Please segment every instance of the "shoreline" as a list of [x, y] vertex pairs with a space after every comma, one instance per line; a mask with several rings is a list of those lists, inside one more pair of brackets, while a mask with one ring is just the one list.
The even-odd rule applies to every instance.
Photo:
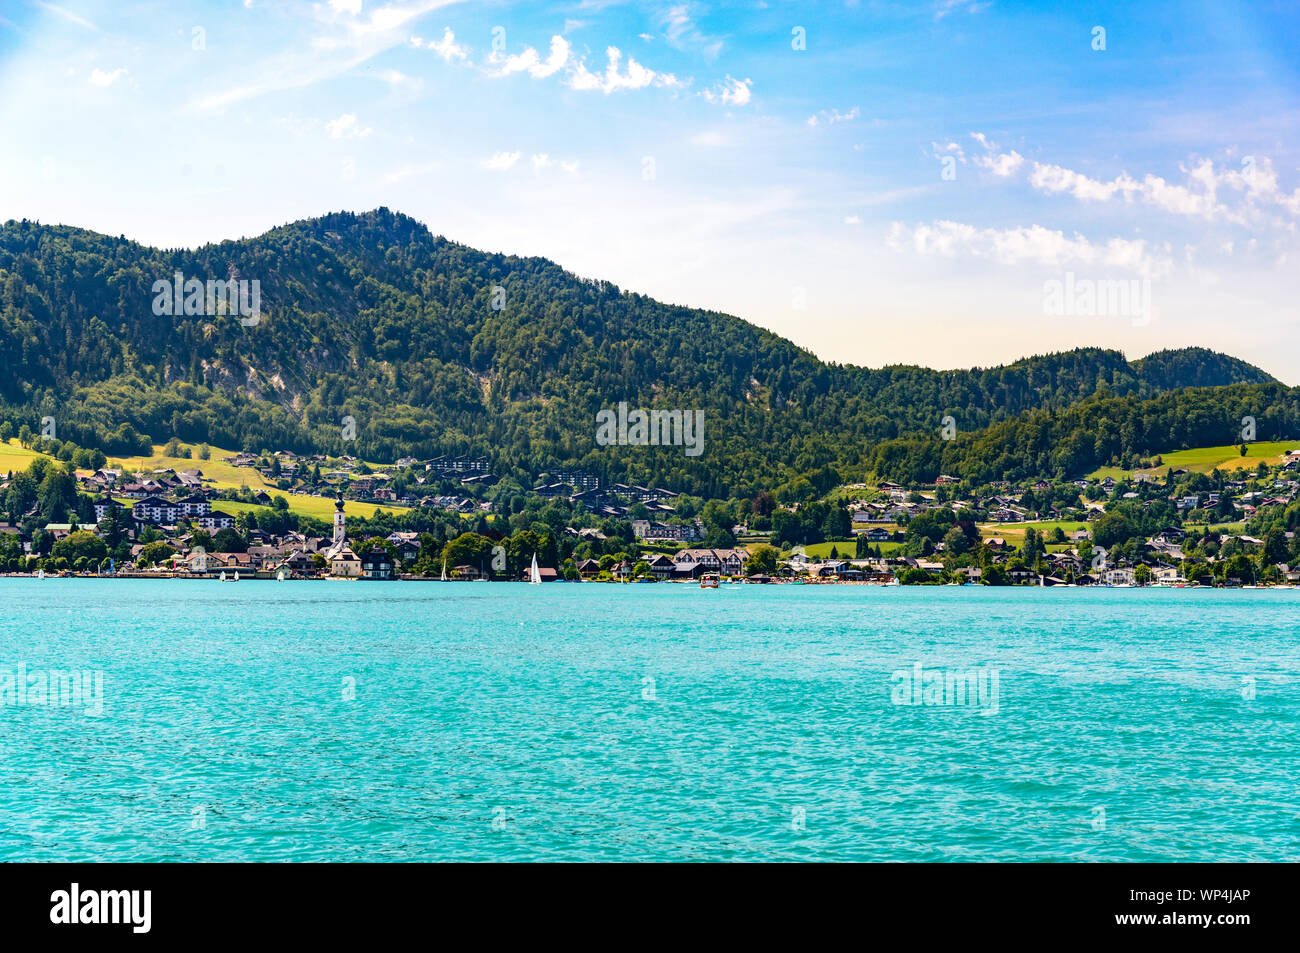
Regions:
[[[1290, 591], [1300, 587], [1292, 584], [1248, 585], [1244, 586], [1164, 585], [1053, 584], [1048, 586], [1019, 584], [992, 586], [981, 583], [943, 583], [921, 584], [885, 583], [854, 580], [839, 581], [825, 580], [769, 580], [761, 582], [736, 579], [722, 581], [723, 588], [784, 586], [897, 588], [920, 589], [953, 588], [1022, 589], [1150, 590], [1256, 591], [1263, 590]], [[53, 579], [158, 581], [163, 580], [198, 582], [285, 582], [436, 583], [457, 584], [480, 583], [528, 583], [522, 579], [443, 579], [432, 576], [405, 576], [387, 580], [367, 579], [354, 577], [298, 576], [279, 579], [274, 575], [252, 573], [222, 580], [219, 576], [159, 573], [99, 574], [65, 572], [40, 575], [29, 573], [0, 573], [0, 579], [23, 579], [41, 581]], [[592, 580], [553, 580], [545, 585], [563, 585], [590, 584], [616, 586], [673, 585], [702, 588], [697, 580], [644, 580], [628, 581]]]

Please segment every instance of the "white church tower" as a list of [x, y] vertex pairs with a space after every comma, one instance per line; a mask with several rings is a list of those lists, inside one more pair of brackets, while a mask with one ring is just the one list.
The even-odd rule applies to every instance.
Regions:
[[334, 521], [334, 534], [332, 544], [326, 552], [325, 557], [328, 567], [328, 578], [356, 579], [360, 577], [361, 560], [347, 544], [345, 527], [344, 502], [341, 492], [335, 504], [336, 510]]
[[335, 503], [336, 511], [334, 518], [333, 545], [332, 549], [337, 550], [341, 548], [345, 541], [345, 530], [344, 499], [340, 493]]

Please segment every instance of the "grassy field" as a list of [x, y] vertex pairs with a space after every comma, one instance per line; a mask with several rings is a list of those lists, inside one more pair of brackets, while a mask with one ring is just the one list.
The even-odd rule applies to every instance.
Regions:
[[[260, 473], [250, 467], [236, 467], [224, 461], [226, 457], [234, 456], [236, 452], [215, 447], [211, 447], [211, 460], [200, 460], [195, 457], [169, 457], [162, 454], [163, 445], [154, 445], [155, 454], [149, 457], [109, 458], [109, 466], [134, 471], [171, 468], [176, 470], [197, 469], [202, 472], [205, 483], [209, 481], [218, 489], [239, 489], [246, 487], [253, 491], [264, 490], [273, 495], [284, 495], [293, 513], [328, 521], [332, 520], [334, 512], [334, 500], [279, 490], [264, 480]], [[404, 512], [406, 507], [346, 501], [344, 513], [349, 516], [370, 517], [380, 508], [390, 512]], [[228, 501], [214, 501], [214, 508], [235, 515], [243, 510], [259, 508], [253, 504], [244, 504]], [[181, 444], [193, 452], [195, 445]]]
[[1240, 455], [1239, 446], [1226, 446], [1195, 448], [1160, 454], [1163, 463], [1158, 467], [1144, 470], [1126, 471], [1117, 467], [1102, 467], [1089, 474], [1088, 479], [1103, 479], [1109, 476], [1115, 480], [1130, 479], [1136, 472], [1162, 476], [1169, 467], [1180, 469], [1184, 468], [1194, 472], [1208, 473], [1217, 468], [1225, 472], [1238, 469], [1255, 469], [1261, 462], [1274, 466], [1284, 461], [1284, 454], [1287, 450], [1300, 449], [1300, 442], [1292, 441], [1260, 442], [1248, 444], [1246, 457]]
[[[271, 493], [285, 496], [289, 503], [290, 511], [299, 515], [317, 518], [327, 522], [332, 521], [335, 510], [333, 500], [305, 495], [286, 493], [272, 489]], [[246, 511], [269, 512], [271, 508], [260, 505], [226, 500], [213, 500], [212, 510], [235, 515]], [[404, 507], [391, 507], [361, 502], [346, 501], [344, 510], [346, 516], [371, 517], [379, 508], [388, 512], [403, 511]]]
[[[267, 483], [255, 469], [235, 466], [224, 462], [224, 458], [234, 456], [236, 452], [215, 447], [211, 447], [211, 459], [201, 460], [196, 457], [171, 457], [163, 455], [163, 445], [156, 445], [152, 456], [109, 457], [107, 467], [132, 472], [171, 468], [177, 471], [199, 469], [206, 484], [221, 489], [240, 489], [246, 487], [253, 491], [264, 490], [273, 495], [285, 495], [292, 512], [328, 521], [333, 519], [334, 500], [282, 491]], [[19, 447], [14, 439], [7, 444], [0, 444], [0, 473], [25, 469], [39, 453]], [[370, 518], [380, 508], [390, 512], [403, 512], [407, 507], [346, 501], [345, 515]], [[247, 509], [258, 509], [256, 505], [216, 500], [213, 508], [233, 515]], [[193, 452], [196, 445], [182, 444]], [[135, 501], [122, 499], [127, 506]]]
[[[191, 469], [201, 470], [205, 480], [210, 480], [219, 489], [239, 489], [245, 486], [251, 490], [274, 490], [254, 468], [237, 468], [223, 460], [227, 457], [234, 456], [236, 452], [211, 447], [211, 459], [201, 460], [196, 457], [170, 457], [162, 454], [163, 445], [155, 445], [152, 456], [110, 457], [108, 466], [134, 472], [170, 468], [179, 471]], [[193, 452], [193, 445], [183, 445]]]
[[[832, 547], [837, 549], [840, 559], [855, 559], [856, 547], [854, 541], [847, 542], [828, 542], [804, 545], [803, 549], [809, 557], [817, 559], [826, 559], [830, 557]], [[901, 543], [892, 542], [870, 543], [873, 550], [878, 546], [884, 555], [890, 554], [901, 547]]]
[[1207, 530], [1226, 534], [1239, 534], [1245, 529], [1245, 520], [1235, 522], [1211, 524], [1185, 524], [1183, 528], [1189, 534], [1195, 533], [1200, 534], [1206, 532]]
[[0, 474], [25, 470], [37, 456], [42, 456], [34, 451], [19, 446], [16, 439], [12, 439], [5, 443], [0, 443]]
[[1082, 522], [1066, 521], [1031, 521], [1016, 523], [985, 523], [978, 526], [982, 538], [1000, 537], [1006, 540], [1008, 544], [1018, 547], [1023, 545], [1026, 530], [1031, 527], [1035, 528], [1046, 540], [1050, 539], [1053, 529], [1059, 526], [1067, 536], [1080, 529], [1086, 529], [1088, 524]]

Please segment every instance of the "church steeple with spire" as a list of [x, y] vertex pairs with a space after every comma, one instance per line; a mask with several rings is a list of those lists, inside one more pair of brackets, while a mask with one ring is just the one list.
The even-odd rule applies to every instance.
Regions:
[[344, 500], [341, 491], [335, 503], [336, 511], [334, 517], [333, 548], [339, 548], [345, 543], [346, 535], [344, 509]]
[[324, 555], [329, 567], [329, 576], [333, 578], [355, 579], [359, 576], [361, 564], [360, 559], [347, 544], [344, 509], [344, 501], [341, 491], [335, 503], [334, 534], [332, 543]]

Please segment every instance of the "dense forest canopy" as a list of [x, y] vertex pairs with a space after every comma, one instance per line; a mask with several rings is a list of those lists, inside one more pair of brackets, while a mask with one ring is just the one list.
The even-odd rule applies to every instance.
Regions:
[[[820, 361], [805, 349], [733, 316], [669, 305], [567, 272], [548, 260], [484, 253], [437, 236], [413, 219], [381, 208], [364, 214], [336, 213], [279, 227], [252, 239], [167, 251], [72, 227], [10, 221], [0, 228], [0, 416], [38, 428], [40, 416], [56, 418], [60, 437], [115, 453], [138, 444], [140, 434], [240, 448], [351, 453], [379, 461], [453, 453], [485, 454], [502, 473], [534, 474], [578, 466], [611, 480], [668, 486], [708, 498], [746, 496], [825, 467], [845, 475], [927, 473], [943, 468], [989, 476], [1000, 467], [1066, 469], [1213, 433], [1229, 443], [1237, 403], [1214, 410], [1214, 427], [1137, 421], [1138, 430], [1082, 437], [1070, 428], [1124, 427], [1136, 408], [1151, 405], [1156, 413], [1180, 413], [1180, 388], [1203, 388], [1197, 412], [1225, 385], [1252, 386], [1277, 406], [1277, 427], [1294, 427], [1294, 398], [1268, 375], [1243, 361], [1199, 348], [1160, 352], [1130, 363], [1117, 351], [1086, 349], [1027, 358], [1002, 367], [947, 371], [908, 366], [871, 369]], [[693, 458], [677, 447], [597, 445], [594, 414], [624, 401], [633, 407], [704, 410], [705, 452]], [[154, 284], [180, 272], [186, 280], [258, 280], [262, 313], [251, 325], [234, 314], [154, 315]], [[936, 436], [946, 414], [958, 421], [960, 440], [939, 443]], [[356, 420], [356, 442], [345, 445], [340, 428], [345, 415]]]

